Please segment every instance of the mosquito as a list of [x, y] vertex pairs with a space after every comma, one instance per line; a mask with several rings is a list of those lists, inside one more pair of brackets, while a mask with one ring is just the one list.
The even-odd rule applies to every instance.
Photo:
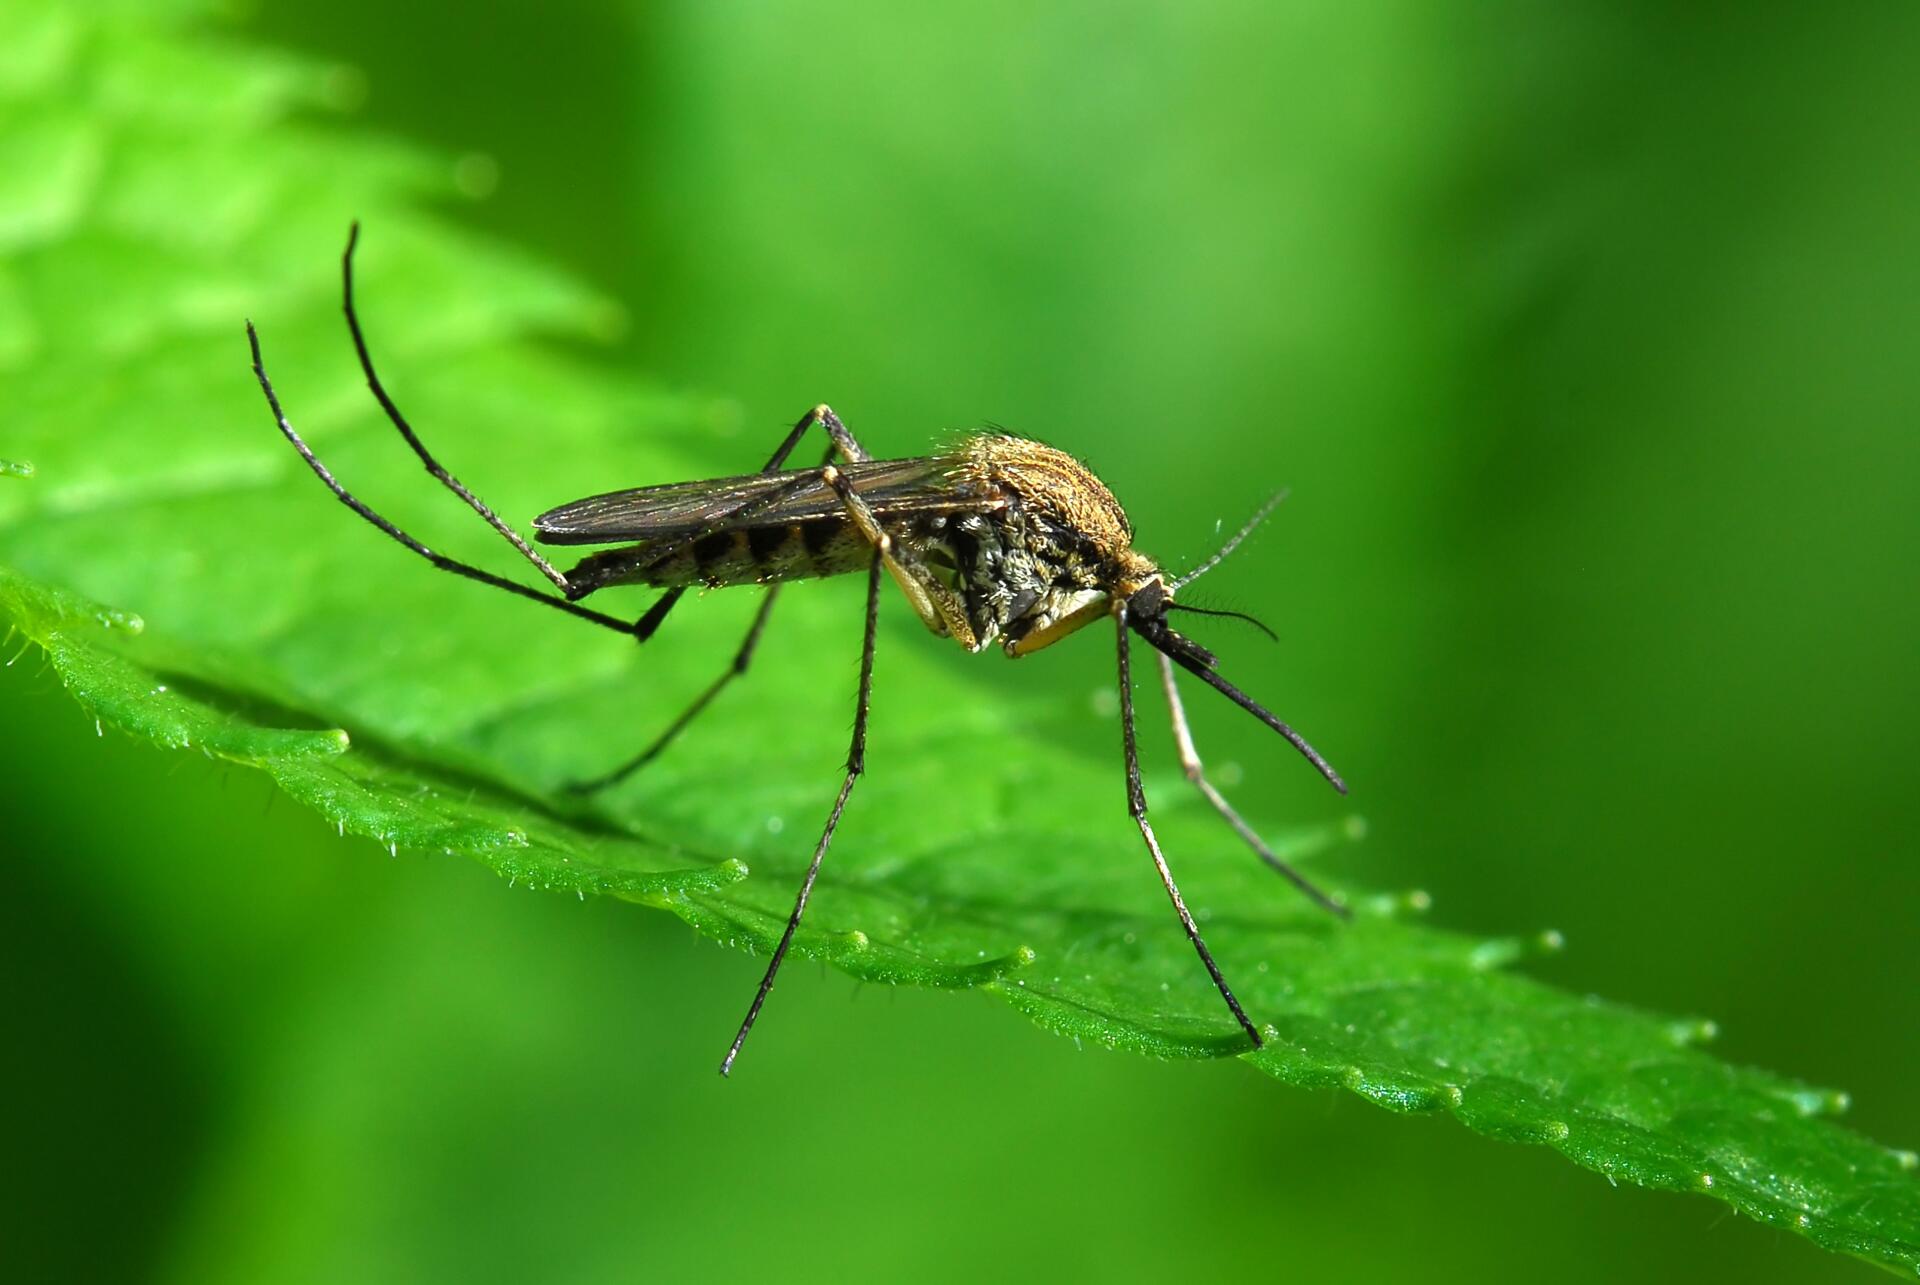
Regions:
[[[1341, 794], [1348, 789], [1334, 768], [1295, 730], [1218, 673], [1216, 655], [1171, 627], [1172, 613], [1240, 615], [1177, 603], [1175, 594], [1227, 558], [1283, 497], [1275, 495], [1209, 559], [1177, 578], [1135, 549], [1127, 514], [1104, 484], [1077, 459], [1048, 445], [999, 432], [973, 435], [939, 456], [874, 460], [826, 403], [802, 414], [757, 474], [613, 491], [553, 508], [533, 520], [537, 541], [553, 545], [609, 545], [562, 573], [439, 463], [407, 421], [376, 372], [354, 300], [355, 223], [342, 258], [343, 311], [371, 395], [428, 472], [495, 530], [553, 587], [550, 593], [438, 553], [365, 504], [338, 481], [290, 424], [265, 369], [258, 334], [246, 323], [254, 373], [281, 433], [334, 496], [362, 518], [437, 568], [540, 603], [645, 643], [690, 588], [758, 584], [768, 589], [730, 665], [640, 752], [607, 773], [572, 788], [589, 793], [617, 784], [655, 759], [751, 662], [783, 583], [862, 572], [866, 582], [864, 627], [853, 731], [843, 777], [777, 945], [719, 1072], [728, 1076], [777, 979], [856, 781], [864, 772], [881, 582], [890, 577], [927, 629], [974, 654], [997, 641], [1010, 658], [1032, 654], [1105, 617], [1115, 630], [1127, 806], [1184, 931], [1223, 1001], [1256, 1050], [1264, 1042], [1215, 961], [1176, 883], [1148, 817], [1136, 742], [1130, 634], [1153, 648], [1185, 776], [1257, 856], [1325, 910], [1345, 918], [1348, 910], [1272, 851], [1206, 777], [1175, 682], [1178, 666], [1281, 735]], [[640, 617], [630, 621], [581, 604], [601, 589], [628, 584], [665, 590]], [[791, 453], [816, 428], [829, 439], [817, 468], [784, 468]]]

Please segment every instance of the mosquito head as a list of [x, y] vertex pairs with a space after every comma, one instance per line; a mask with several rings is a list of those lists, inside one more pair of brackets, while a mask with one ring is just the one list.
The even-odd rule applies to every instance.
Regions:
[[1211, 671], [1218, 662], [1215, 654], [1173, 629], [1167, 620], [1171, 611], [1186, 609], [1174, 601], [1174, 589], [1156, 572], [1126, 597], [1128, 626], [1156, 648], [1187, 667], [1198, 665]]

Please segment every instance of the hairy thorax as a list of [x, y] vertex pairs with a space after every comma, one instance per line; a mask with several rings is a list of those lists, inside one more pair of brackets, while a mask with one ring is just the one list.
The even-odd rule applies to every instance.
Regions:
[[962, 602], [978, 650], [997, 638], [1014, 654], [1051, 640], [1056, 628], [1098, 608], [1113, 593], [1125, 594], [1156, 571], [1151, 562], [1131, 549], [1132, 531], [1121, 506], [1093, 473], [1065, 452], [1027, 440], [1002, 435], [973, 437], [954, 458], [952, 483], [982, 501], [975, 511], [919, 516], [901, 534]]

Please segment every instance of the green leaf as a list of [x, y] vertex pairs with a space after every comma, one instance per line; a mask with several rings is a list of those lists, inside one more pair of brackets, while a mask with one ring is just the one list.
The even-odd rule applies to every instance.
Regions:
[[[535, 336], [605, 334], [617, 311], [552, 271], [418, 212], [458, 188], [442, 160], [313, 124], [329, 83], [321, 70], [278, 57], [187, 43], [149, 10], [108, 20], [29, 0], [0, 16], [0, 373], [10, 400], [0, 445], [38, 461], [35, 480], [0, 493], [0, 608], [103, 728], [259, 768], [335, 826], [387, 847], [468, 855], [520, 885], [616, 896], [671, 911], [715, 939], [763, 953], [777, 936], [837, 778], [851, 709], [860, 586], [829, 583], [786, 594], [755, 670], [660, 760], [608, 799], [573, 803], [559, 787], [618, 761], [673, 716], [729, 656], [755, 602], [749, 590], [688, 603], [646, 650], [432, 571], [334, 504], [275, 433], [248, 374], [240, 318], [254, 317], [288, 411], [337, 474], [436, 548], [507, 569], [512, 553], [421, 475], [361, 387], [338, 319], [334, 259], [351, 217], [367, 224], [361, 277], [372, 340], [393, 389], [452, 467], [509, 516], [617, 485], [743, 470], [769, 448], [716, 405], [674, 396], [564, 355]], [[1408, 922], [1423, 898], [1344, 889], [1357, 919], [1338, 925], [1277, 884], [1162, 766], [1147, 781], [1174, 862], [1227, 973], [1271, 1040], [1249, 1054], [1173, 920], [1123, 812], [1114, 716], [1087, 690], [1008, 690], [892, 612], [882, 631], [870, 758], [795, 950], [875, 982], [985, 989], [1054, 1032], [1165, 1057], [1239, 1056], [1281, 1081], [1343, 1087], [1397, 1112], [1446, 1111], [1489, 1136], [1543, 1144], [1617, 1182], [1701, 1193], [1835, 1250], [1920, 1269], [1920, 1201], [1913, 1161], [1831, 1124], [1845, 1096], [1719, 1062], [1695, 1048], [1712, 1024], [1663, 1018], [1540, 986], [1507, 966], [1556, 942], [1550, 934], [1483, 941]], [[1324, 868], [1351, 826], [1274, 836], [1285, 855]], [[716, 1053], [736, 1014], [714, 1014]]]

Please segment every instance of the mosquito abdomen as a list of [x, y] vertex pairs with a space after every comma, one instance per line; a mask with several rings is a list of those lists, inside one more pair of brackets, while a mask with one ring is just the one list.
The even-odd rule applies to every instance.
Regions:
[[872, 550], [848, 520], [839, 517], [782, 525], [740, 526], [687, 539], [650, 541], [591, 554], [566, 574], [578, 597], [607, 586], [639, 584], [668, 588], [701, 585], [715, 587], [827, 577], [865, 568]]

